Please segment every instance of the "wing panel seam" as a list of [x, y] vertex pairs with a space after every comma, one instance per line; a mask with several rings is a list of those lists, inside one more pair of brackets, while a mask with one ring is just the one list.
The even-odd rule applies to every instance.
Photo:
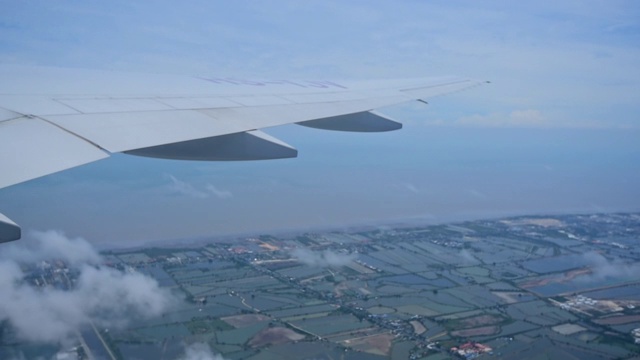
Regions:
[[90, 144], [109, 155], [111, 154], [110, 152], [93, 141], [87, 138], [73, 132], [45, 118], [41, 117], [34, 117], [58, 128], [69, 134], [81, 139]]

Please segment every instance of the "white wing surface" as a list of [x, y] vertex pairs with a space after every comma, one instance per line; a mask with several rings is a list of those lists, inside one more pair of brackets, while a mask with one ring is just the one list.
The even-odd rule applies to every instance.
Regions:
[[[351, 82], [281, 80], [256, 80], [118, 73], [105, 71], [0, 65], [0, 188], [8, 186], [108, 157], [110, 153], [124, 152], [136, 155], [175, 159], [206, 160], [248, 160], [294, 157], [298, 154], [294, 148], [257, 130], [264, 128], [292, 123], [323, 129], [349, 131], [386, 131], [399, 129], [402, 125], [372, 111], [377, 108], [454, 92], [478, 85], [483, 82], [468, 79], [444, 78]], [[0, 242], [15, 239], [15, 224], [0, 215]]]

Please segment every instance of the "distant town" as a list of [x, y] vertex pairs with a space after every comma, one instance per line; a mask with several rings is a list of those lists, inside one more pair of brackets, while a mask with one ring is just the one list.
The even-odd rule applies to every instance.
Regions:
[[[153, 319], [137, 320], [124, 329], [90, 328], [79, 333], [75, 348], [19, 343], [12, 334], [11, 324], [0, 323], [0, 355], [33, 354], [49, 359], [179, 359], [186, 343], [205, 343], [224, 359], [493, 359], [559, 358], [586, 359], [634, 358], [640, 355], [640, 213], [574, 215], [532, 216], [397, 228], [388, 227], [354, 232], [313, 232], [287, 236], [259, 235], [237, 239], [211, 241], [197, 248], [150, 248], [104, 252], [104, 265], [125, 272], [137, 272], [153, 277], [161, 286], [185, 299], [171, 311]], [[30, 266], [26, 280], [35, 287], [73, 288], [76, 275], [63, 261], [53, 259]]]

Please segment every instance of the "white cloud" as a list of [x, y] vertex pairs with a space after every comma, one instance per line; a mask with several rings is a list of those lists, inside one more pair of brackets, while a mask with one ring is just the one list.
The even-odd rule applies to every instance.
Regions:
[[546, 127], [559, 126], [553, 123], [538, 110], [530, 109], [523, 109], [521, 110], [514, 110], [507, 114], [501, 113], [494, 113], [483, 115], [478, 114], [462, 117], [455, 121], [455, 125], [468, 126], [491, 127]]
[[355, 259], [355, 255], [338, 253], [330, 250], [318, 251], [314, 251], [303, 248], [297, 248], [291, 252], [291, 255], [306, 265], [316, 267], [332, 267], [343, 266]]
[[638, 126], [630, 123], [615, 122], [590, 119], [579, 119], [575, 118], [571, 119], [564, 118], [562, 114], [550, 114], [534, 109], [518, 109], [508, 112], [494, 112], [461, 116], [456, 119], [446, 120], [442, 118], [424, 121], [420, 122], [427, 126], [449, 126], [472, 127], [503, 128], [546, 128], [550, 129], [563, 128], [584, 128], [593, 129], [608, 128], [631, 129], [639, 128]]
[[468, 265], [474, 264], [478, 264], [480, 261], [469, 251], [465, 249], [464, 249], [460, 251], [459, 256], [463, 259], [465, 264], [470, 264]]
[[417, 194], [420, 192], [419, 190], [414, 184], [410, 183], [401, 183], [400, 185], [405, 189], [413, 193]]
[[233, 195], [230, 191], [218, 189], [217, 187], [212, 184], [206, 184], [202, 190], [189, 183], [178, 179], [172, 175], [166, 175], [170, 181], [169, 187], [170, 191], [176, 194], [198, 199], [205, 199], [213, 197], [211, 196], [221, 199], [227, 199], [233, 197]]
[[[32, 235], [34, 240], [24, 239], [19, 243], [31, 243], [21, 251], [12, 250], [17, 259], [11, 259], [4, 256], [0, 264], [0, 321], [8, 321], [16, 331], [18, 337], [27, 341], [54, 343], [67, 340], [74, 336], [76, 332], [92, 323], [100, 327], [123, 327], [133, 319], [159, 316], [177, 300], [166, 289], [161, 289], [155, 280], [138, 273], [123, 273], [114, 269], [92, 265], [99, 261], [97, 253], [83, 239], [69, 239], [57, 232], [43, 232]], [[45, 260], [45, 252], [50, 252], [50, 260], [57, 259], [68, 260], [79, 273], [77, 281], [71, 289], [65, 291], [50, 286], [36, 287], [29, 284], [25, 279], [28, 274], [24, 273], [18, 263]], [[26, 249], [34, 251], [32, 258], [25, 255]], [[80, 251], [77, 255], [72, 255], [76, 245]]]
[[484, 193], [475, 189], [468, 189], [465, 191], [474, 197], [480, 199], [488, 199], [489, 197]]
[[614, 260], [610, 260], [596, 252], [589, 252], [583, 255], [588, 262], [592, 273], [586, 277], [579, 278], [587, 281], [592, 280], [601, 280], [611, 278], [633, 278], [640, 274], [640, 264], [634, 263], [626, 263], [616, 259]]
[[13, 261], [33, 263], [47, 259], [60, 259], [72, 266], [83, 264], [100, 264], [100, 256], [90, 243], [81, 238], [69, 238], [59, 231], [50, 230], [42, 232], [38, 231], [32, 231], [26, 234], [25, 238], [20, 241], [3, 245], [2, 252], [0, 252], [0, 260], [4, 259]]
[[225, 199], [233, 197], [233, 195], [230, 191], [226, 190], [221, 190], [211, 184], [209, 184], [204, 188], [211, 194], [212, 194], [216, 197], [221, 199]]
[[225, 360], [222, 356], [214, 354], [211, 349], [207, 344], [201, 343], [193, 343], [186, 347], [184, 356], [177, 360]]
[[178, 179], [171, 175], [167, 175], [170, 181], [169, 188], [171, 192], [181, 195], [194, 198], [203, 199], [210, 197], [208, 193], [198, 189], [189, 183]]

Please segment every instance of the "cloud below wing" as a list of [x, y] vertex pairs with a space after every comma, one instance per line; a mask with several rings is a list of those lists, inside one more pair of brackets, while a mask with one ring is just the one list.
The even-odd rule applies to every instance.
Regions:
[[195, 343], [188, 345], [185, 349], [185, 355], [177, 360], [225, 360], [222, 356], [214, 354], [211, 349], [207, 344], [203, 343]]
[[181, 180], [172, 175], [165, 175], [170, 181], [168, 187], [171, 192], [175, 194], [198, 199], [205, 199], [213, 197], [220, 199], [228, 199], [233, 197], [233, 194], [229, 191], [220, 189], [214, 185], [209, 183], [204, 186], [204, 188], [200, 188], [190, 183]]
[[355, 259], [355, 255], [351, 254], [338, 253], [330, 250], [318, 251], [303, 248], [299, 248], [292, 251], [291, 255], [304, 264], [309, 266], [318, 267], [332, 267], [343, 266]]
[[[24, 340], [48, 343], [55, 343], [70, 339], [76, 332], [92, 323], [102, 327], [123, 327], [133, 319], [159, 316], [178, 300], [166, 290], [161, 288], [154, 279], [138, 273], [122, 272], [111, 268], [95, 265], [100, 259], [98, 253], [84, 239], [70, 239], [57, 232], [37, 232], [32, 234], [33, 242], [25, 240], [8, 252], [17, 255], [14, 260], [4, 255], [0, 262], [0, 320], [8, 321], [14, 328], [18, 337]], [[62, 290], [51, 286], [39, 287], [32, 286], [26, 279], [28, 274], [21, 269], [20, 263], [45, 261], [47, 252], [50, 260], [59, 259], [67, 261], [79, 274], [77, 280], [72, 289]], [[73, 249], [80, 249], [74, 256]]]

